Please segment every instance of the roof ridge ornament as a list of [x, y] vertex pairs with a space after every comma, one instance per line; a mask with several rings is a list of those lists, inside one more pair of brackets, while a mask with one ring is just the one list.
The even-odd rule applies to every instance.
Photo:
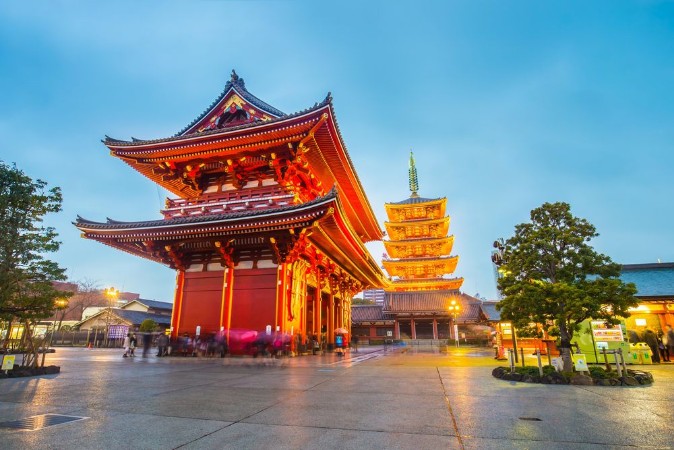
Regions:
[[245, 87], [245, 83], [243, 78], [240, 78], [234, 69], [232, 69], [230, 83], [235, 84]]
[[418, 185], [418, 181], [417, 172], [413, 155], [413, 151], [410, 151], [409, 175], [409, 188], [411, 192], [410, 198], [415, 198], [419, 196], [417, 192], [419, 188]]

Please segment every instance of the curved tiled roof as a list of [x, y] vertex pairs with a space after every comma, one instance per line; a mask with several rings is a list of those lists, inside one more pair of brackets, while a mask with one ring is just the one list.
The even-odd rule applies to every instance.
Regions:
[[634, 283], [637, 288], [636, 297], [674, 297], [674, 263], [653, 263], [651, 264], [639, 264], [623, 265], [621, 269], [620, 279], [626, 283]]
[[496, 309], [497, 301], [482, 301], [482, 309], [487, 319], [491, 321], [497, 322], [501, 320], [500, 312]]
[[396, 263], [412, 263], [419, 262], [419, 263], [428, 262], [450, 260], [459, 257], [455, 255], [439, 255], [437, 256], [417, 256], [405, 258], [391, 258], [383, 261], [385, 262]]
[[120, 317], [131, 322], [135, 325], [139, 325], [145, 320], [150, 319], [160, 325], [170, 325], [171, 321], [171, 315], [166, 315], [150, 313], [140, 311], [136, 311], [121, 309], [116, 309], [112, 312]]
[[433, 277], [435, 278], [412, 279], [394, 279], [389, 281], [394, 285], [397, 284], [411, 284], [409, 283], [421, 284], [423, 285], [424, 283], [428, 284], [446, 282], [455, 281], [461, 279], [456, 277]]
[[285, 116], [286, 114], [256, 97], [246, 90], [244, 80], [238, 76], [233, 69], [230, 80], [226, 84], [222, 92], [202, 113], [188, 125], [176, 134], [175, 137], [180, 136], [205, 118], [224, 98], [228, 94], [230, 90], [233, 90], [249, 103], [254, 106], [273, 116], [280, 117]]
[[149, 319], [160, 325], [170, 326], [171, 322], [171, 315], [167, 315], [143, 312], [144, 311], [136, 311], [117, 308], [106, 308], [93, 315], [82, 320], [74, 326], [80, 326], [84, 323], [97, 317], [107, 313], [108, 311], [112, 314], [135, 325], [140, 325], [144, 320]]
[[382, 305], [351, 305], [351, 314], [352, 322], [360, 322], [389, 321], [393, 321], [393, 317], [384, 313]]
[[480, 320], [482, 315], [481, 306], [482, 302], [478, 299], [458, 291], [445, 290], [437, 291], [397, 292], [387, 292], [385, 297], [384, 312], [395, 314], [414, 313], [432, 313], [448, 315], [448, 307], [452, 299], [456, 300], [460, 305], [460, 313], [457, 319], [462, 322], [476, 322]]
[[76, 221], [72, 224], [79, 228], [98, 229], [122, 229], [132, 227], [163, 227], [226, 221], [259, 216], [270, 216], [291, 211], [300, 211], [308, 207], [319, 205], [324, 202], [328, 202], [334, 200], [337, 196], [337, 192], [334, 186], [325, 196], [317, 198], [306, 203], [283, 206], [277, 208], [245, 211], [220, 214], [203, 215], [146, 221], [127, 222], [115, 221], [107, 218], [107, 222], [98, 222], [85, 219], [78, 215]]
[[128, 303], [121, 308], [123, 309], [131, 303], [136, 302], [146, 306], [150, 308], [157, 309], [172, 310], [173, 304], [171, 303], [144, 299], [140, 298]]
[[128, 147], [175, 141], [196, 137], [214, 135], [257, 127], [263, 125], [267, 125], [291, 119], [310, 113], [332, 103], [332, 98], [329, 93], [322, 102], [314, 104], [312, 107], [263, 122], [252, 122], [230, 127], [210, 130], [181, 135], [179, 134], [169, 137], [146, 140], [135, 140], [129, 141], [118, 139], [105, 135], [105, 139], [101, 141], [106, 145], [110, 146], [121, 145]]
[[385, 204], [394, 205], [402, 205], [413, 204], [424, 203], [442, 200], [444, 199], [444, 197], [436, 198], [425, 198], [416, 196], [416, 197], [412, 196], [402, 201], [396, 202], [387, 203]]

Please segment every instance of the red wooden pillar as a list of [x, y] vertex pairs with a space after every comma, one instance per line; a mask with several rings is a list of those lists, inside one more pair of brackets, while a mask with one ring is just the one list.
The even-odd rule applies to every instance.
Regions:
[[224, 271], [223, 280], [221, 309], [220, 320], [220, 327], [227, 330], [227, 340], [229, 340], [229, 333], [228, 331], [231, 327], [232, 306], [233, 298], [234, 268], [226, 267]]
[[433, 318], [433, 339], [436, 340], [438, 339], [437, 318]]
[[176, 287], [174, 297], [174, 304], [172, 312], [171, 327], [173, 330], [171, 334], [171, 338], [176, 338], [179, 333], [180, 318], [182, 306], [184, 283], [184, 279], [185, 275], [183, 270], [178, 270], [176, 278]]
[[313, 301], [313, 334], [320, 338], [321, 331], [322, 311], [322, 296], [321, 287], [320, 272], [318, 269], [316, 272], [316, 282], [317, 284], [315, 297]]
[[285, 332], [286, 323], [285, 318], [286, 305], [288, 300], [287, 296], [288, 288], [288, 264], [284, 263], [278, 266], [279, 268], [277, 276], [276, 306], [275, 325], [274, 332], [277, 328], [281, 332]]
[[394, 338], [396, 339], [400, 339], [400, 328], [398, 319], [396, 317], [394, 324]]
[[416, 326], [414, 318], [411, 318], [411, 323], [410, 321], [411, 327], [411, 339], [415, 340], [416, 338]]
[[328, 324], [327, 328], [328, 338], [328, 344], [334, 344], [335, 335], [334, 332], [335, 326], [334, 328], [335, 318], [335, 299], [331, 289], [329, 296], [328, 311]]

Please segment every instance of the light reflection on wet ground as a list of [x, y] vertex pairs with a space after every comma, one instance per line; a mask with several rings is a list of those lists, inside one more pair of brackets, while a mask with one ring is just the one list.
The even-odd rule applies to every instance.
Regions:
[[[0, 430], [3, 448], [177, 448], [363, 448], [604, 448], [641, 447], [670, 448], [674, 438], [671, 423], [671, 400], [674, 396], [674, 365], [641, 367], [654, 373], [657, 382], [651, 387], [621, 388], [590, 386], [552, 386], [507, 382], [491, 377], [491, 369], [504, 363], [495, 361], [491, 349], [453, 348], [447, 353], [425, 353], [413, 348], [361, 348], [361, 352], [339, 357], [332, 354], [278, 359], [243, 357], [211, 358], [174, 357], [122, 358], [120, 349], [93, 349], [57, 348], [57, 352], [47, 356], [47, 364], [61, 365], [61, 374], [42, 377], [0, 380], [0, 421], [16, 420], [37, 414], [58, 413], [90, 417], [83, 426], [66, 424], [33, 432]], [[527, 364], [535, 365], [535, 357], [526, 355]]]

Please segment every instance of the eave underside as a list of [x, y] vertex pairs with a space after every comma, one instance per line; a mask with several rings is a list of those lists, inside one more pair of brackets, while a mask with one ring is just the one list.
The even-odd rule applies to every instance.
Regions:
[[[253, 262], [254, 266], [261, 261], [285, 262], [308, 255], [308, 248], [312, 246], [327, 256], [363, 286], [380, 285], [385, 277], [367, 251], [363, 253], [358, 250], [358, 237], [343, 227], [345, 220], [335, 220], [335, 211], [339, 211], [338, 202], [332, 201], [298, 213], [289, 212], [281, 217], [272, 219], [263, 215], [247, 217], [228, 224], [203, 222], [197, 219], [185, 226], [180, 227], [162, 226], [153, 221], [151, 226], [142, 223], [132, 224], [120, 231], [119, 223], [114, 223], [108, 228], [103, 228], [105, 224], [97, 224], [98, 228], [86, 230], [83, 236], [121, 250], [159, 263], [177, 270], [193, 269], [200, 265], [204, 271], [219, 267], [235, 266], [243, 262]], [[78, 227], [82, 229], [88, 225], [82, 222]], [[176, 221], [166, 220], [168, 224]]]
[[431, 278], [429, 279], [415, 279], [395, 280], [386, 285], [384, 289], [388, 292], [428, 291], [437, 290], [459, 290], [463, 284], [464, 278]]
[[[448, 236], [440, 238], [414, 239], [399, 241], [384, 240], [383, 242], [388, 255], [392, 258], [397, 258], [420, 257], [449, 255], [453, 249], [454, 236]], [[417, 251], [420, 246], [421, 250]]]

